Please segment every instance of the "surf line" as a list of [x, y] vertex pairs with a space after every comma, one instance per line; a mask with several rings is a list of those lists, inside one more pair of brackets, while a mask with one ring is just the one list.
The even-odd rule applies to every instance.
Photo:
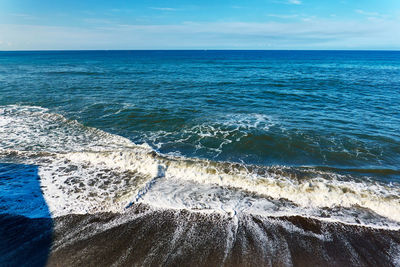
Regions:
[[126, 209], [130, 208], [133, 204], [137, 202], [141, 199], [143, 199], [143, 197], [152, 187], [157, 181], [158, 180], [165, 177], [165, 173], [166, 173], [168, 167], [164, 165], [158, 164], [157, 169], [157, 175], [143, 186], [138, 192], [135, 198], [136, 199], [132, 201], [124, 208]]

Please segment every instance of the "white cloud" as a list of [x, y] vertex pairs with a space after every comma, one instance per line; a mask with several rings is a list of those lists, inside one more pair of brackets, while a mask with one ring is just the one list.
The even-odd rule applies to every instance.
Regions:
[[376, 12], [367, 12], [363, 10], [357, 9], [359, 10], [355, 10], [356, 12], [363, 15], [372, 16], [379, 16], [380, 14]]
[[[400, 26], [399, 20], [383, 20], [379, 24], [369, 20], [357, 21], [336, 21], [316, 18], [310, 21], [300, 21], [288, 23], [278, 22], [259, 23], [237, 22], [187, 22], [179, 24], [161, 25], [119, 24], [109, 24], [94, 28], [72, 27], [60, 27], [29, 25], [0, 25], [0, 35], [4, 44], [0, 44], [0, 49], [9, 49], [15, 50], [36, 49], [227, 49], [231, 48], [244, 49], [400, 49], [400, 37], [397, 33]], [[7, 41], [13, 44], [11, 48], [6, 47]]]
[[114, 24], [115, 22], [114, 20], [106, 19], [89, 18], [86, 18], [82, 20], [84, 22], [90, 24], [100, 25], [103, 24]]
[[299, 15], [294, 14], [294, 15], [277, 14], [276, 14], [269, 14], [266, 16], [273, 17], [274, 17], [282, 19], [289, 19], [298, 17]]
[[167, 11], [174, 11], [178, 10], [176, 8], [166, 7], [149, 7], [154, 10]]
[[299, 5], [303, 3], [299, 0], [289, 0], [288, 2], [291, 4]]
[[8, 15], [15, 17], [16, 17], [20, 19], [26, 19], [33, 20], [38, 19], [38, 18], [34, 16], [29, 14], [19, 13], [12, 13]]
[[390, 16], [383, 14], [381, 14], [377, 12], [370, 12], [358, 9], [354, 11], [357, 13], [365, 16], [376, 18], [387, 18]]

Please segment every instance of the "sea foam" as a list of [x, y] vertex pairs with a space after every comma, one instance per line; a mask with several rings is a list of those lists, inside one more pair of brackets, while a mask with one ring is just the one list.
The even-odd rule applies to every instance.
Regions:
[[386, 184], [366, 179], [361, 180], [331, 172], [316, 170], [312, 168], [303, 169], [280, 166], [259, 166], [159, 154], [147, 145], [137, 145], [125, 138], [85, 126], [76, 121], [72, 121], [39, 107], [2, 106], [0, 110], [0, 155], [29, 163], [38, 165], [43, 194], [51, 213], [55, 217], [73, 213], [79, 214], [103, 212], [126, 212], [131, 204], [143, 202], [158, 208], [186, 209], [196, 212], [222, 212], [234, 217], [239, 213], [249, 213], [264, 216], [286, 216], [297, 215], [375, 227], [399, 228], [400, 218], [400, 190], [398, 184]]

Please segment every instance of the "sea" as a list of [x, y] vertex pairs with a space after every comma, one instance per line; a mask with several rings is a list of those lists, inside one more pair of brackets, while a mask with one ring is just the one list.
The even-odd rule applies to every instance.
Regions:
[[128, 266], [132, 265], [197, 266], [400, 266], [400, 51], [244, 51], [218, 50], [172, 51], [36, 51], [0, 52], [0, 266], [32, 265], [37, 266]]

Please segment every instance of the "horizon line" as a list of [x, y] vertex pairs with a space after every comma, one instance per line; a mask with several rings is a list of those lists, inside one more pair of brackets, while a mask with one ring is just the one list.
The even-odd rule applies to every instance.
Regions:
[[389, 52], [400, 52], [400, 49], [233, 49], [228, 48], [224, 49], [41, 49], [7, 50], [0, 50], [0, 52], [76, 52], [85, 51], [89, 52], [91, 51], [95, 52], [96, 51], [366, 51]]

